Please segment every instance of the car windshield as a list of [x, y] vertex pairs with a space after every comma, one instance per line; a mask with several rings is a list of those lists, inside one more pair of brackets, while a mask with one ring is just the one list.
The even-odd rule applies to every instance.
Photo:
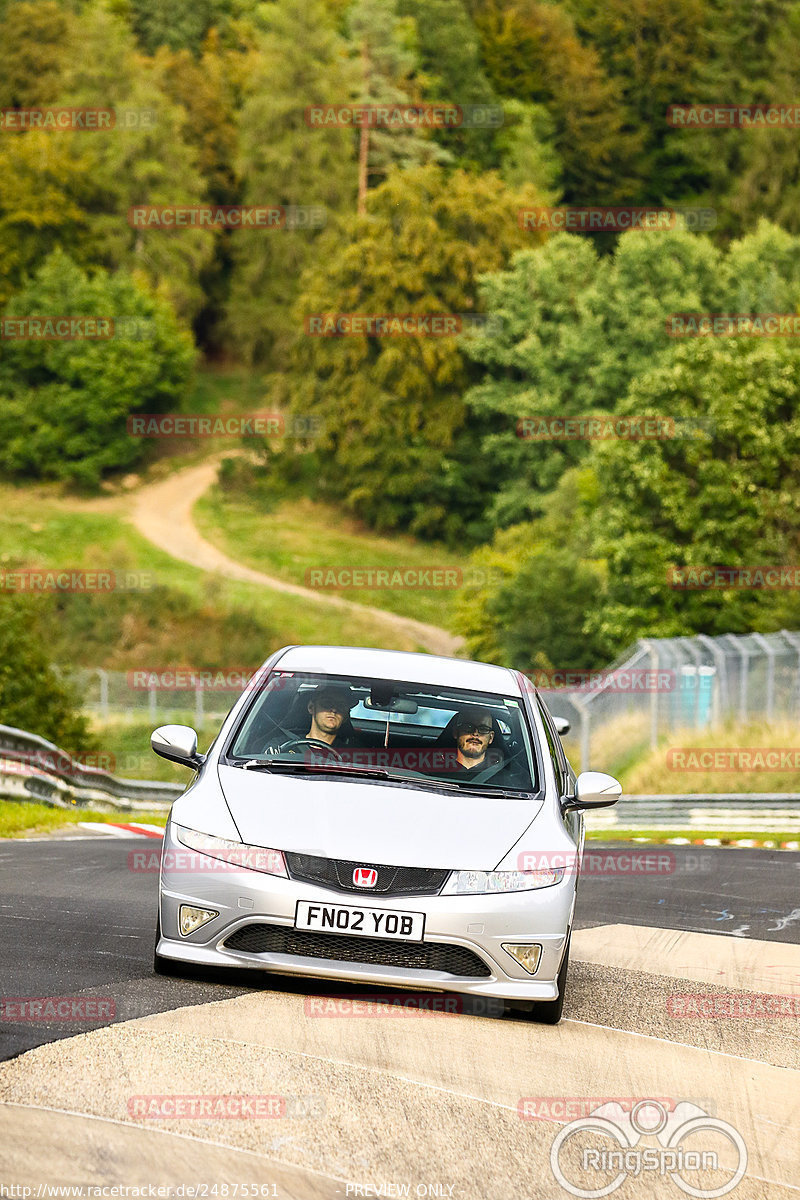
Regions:
[[261, 685], [239, 725], [227, 753], [227, 762], [239, 767], [358, 775], [498, 793], [538, 791], [536, 764], [521, 699], [435, 685], [338, 675], [274, 672]]

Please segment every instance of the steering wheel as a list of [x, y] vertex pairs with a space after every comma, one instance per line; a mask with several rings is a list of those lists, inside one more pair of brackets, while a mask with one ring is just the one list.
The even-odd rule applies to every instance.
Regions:
[[294, 748], [305, 747], [310, 747], [314, 750], [320, 750], [339, 762], [343, 761], [342, 755], [334, 748], [329, 744], [316, 738], [306, 737], [293, 739], [280, 747], [281, 752], [290, 751]]

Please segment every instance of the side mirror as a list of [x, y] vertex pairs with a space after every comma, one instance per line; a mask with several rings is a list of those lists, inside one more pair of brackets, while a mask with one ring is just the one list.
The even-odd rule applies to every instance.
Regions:
[[570, 721], [562, 717], [553, 717], [553, 722], [559, 736], [563, 736], [570, 732], [571, 725]]
[[580, 774], [577, 779], [576, 784], [575, 796], [566, 803], [565, 808], [593, 809], [611, 806], [618, 801], [622, 793], [622, 786], [616, 779], [609, 775], [601, 772], [588, 771]]
[[189, 727], [181, 725], [167, 725], [157, 728], [151, 735], [150, 743], [152, 751], [166, 759], [190, 767], [197, 768], [204, 762], [205, 756], [197, 753], [197, 735], [195, 730]]

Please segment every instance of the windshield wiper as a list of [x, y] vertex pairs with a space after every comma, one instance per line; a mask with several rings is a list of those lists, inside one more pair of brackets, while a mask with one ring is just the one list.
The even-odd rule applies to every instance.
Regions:
[[314, 763], [273, 757], [261, 759], [251, 759], [246, 762], [231, 764], [242, 769], [285, 769], [297, 771], [308, 771], [343, 776], [352, 776], [402, 782], [424, 788], [429, 787], [462, 790], [460, 784], [446, 780], [434, 780], [422, 775], [409, 775], [392, 772], [386, 768], [354, 766], [350, 765], [340, 766], [334, 761], [327, 763]]
[[470, 784], [458, 785], [461, 790], [471, 795], [495, 798], [523, 798], [528, 799], [535, 798], [538, 794], [528, 790], [504, 789], [487, 787], [483, 787], [479, 784]]

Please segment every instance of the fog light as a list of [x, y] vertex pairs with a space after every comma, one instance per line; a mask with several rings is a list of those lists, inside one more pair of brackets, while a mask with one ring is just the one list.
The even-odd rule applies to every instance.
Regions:
[[542, 947], [538, 944], [502, 944], [502, 948], [530, 974], [535, 974], [541, 957]]
[[179, 912], [179, 928], [182, 936], [187, 936], [220, 914], [216, 911], [181, 904]]

